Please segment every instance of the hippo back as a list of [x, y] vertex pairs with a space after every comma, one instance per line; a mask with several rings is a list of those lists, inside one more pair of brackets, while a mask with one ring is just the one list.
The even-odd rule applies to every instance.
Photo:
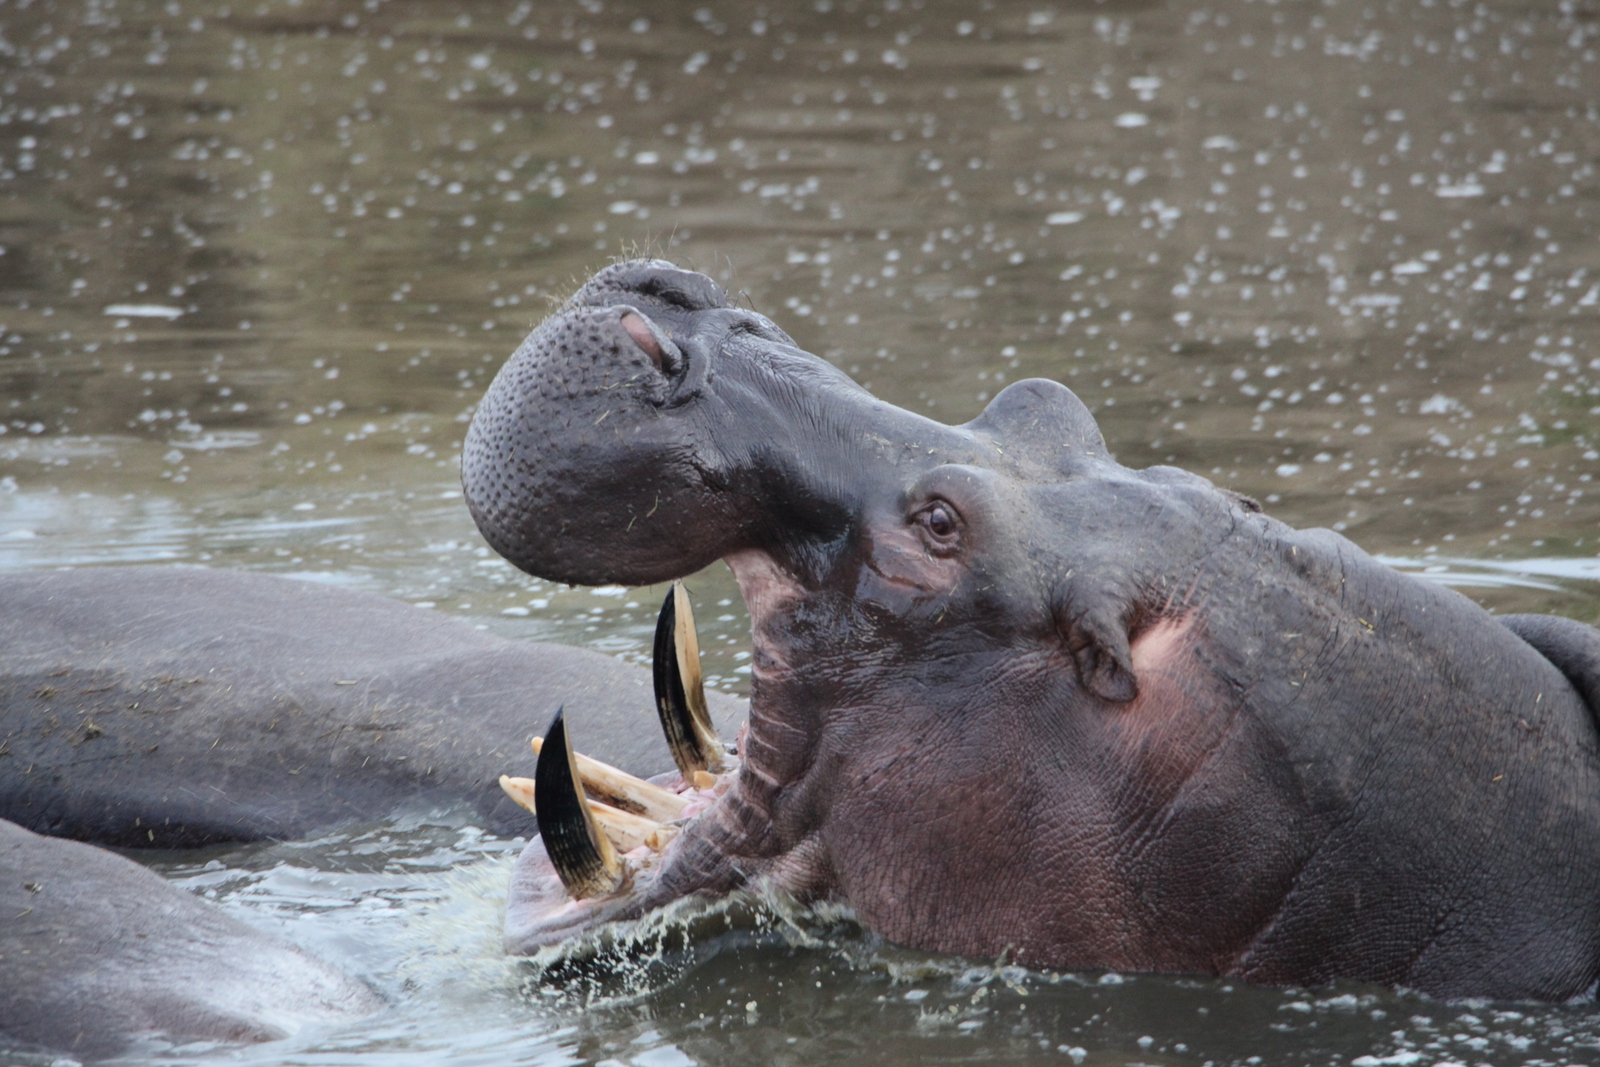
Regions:
[[[498, 775], [532, 773], [530, 741], [565, 704], [578, 742], [599, 758], [647, 775], [671, 769], [670, 759], [654, 728], [649, 674], [599, 653], [555, 645], [509, 641], [401, 602], [309, 582], [236, 572], [150, 566], [16, 574], [0, 577], [0, 815], [40, 832], [132, 847], [183, 847], [216, 841], [298, 836], [334, 822], [382, 817], [404, 801], [470, 804], [497, 832], [531, 833], [532, 819], [501, 794]], [[742, 712], [742, 701], [708, 693], [713, 714], [724, 728]]]

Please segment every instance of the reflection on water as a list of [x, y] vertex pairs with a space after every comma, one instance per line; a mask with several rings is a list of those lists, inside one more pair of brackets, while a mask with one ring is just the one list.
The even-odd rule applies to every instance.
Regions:
[[[1005, 383], [1034, 374], [1065, 381], [1094, 408], [1118, 457], [1133, 466], [1173, 462], [1252, 495], [1292, 525], [1332, 525], [1400, 569], [1454, 585], [1490, 607], [1600, 618], [1600, 381], [1595, 10], [1582, 4], [986, 2], [924, 0], [456, 2], [452, 0], [21, 0], [0, 9], [0, 568], [177, 563], [267, 570], [387, 592], [504, 632], [644, 656], [661, 590], [571, 590], [515, 573], [481, 544], [460, 504], [456, 455], [477, 395], [526, 330], [591, 271], [621, 252], [654, 251], [709, 271], [883, 398], [946, 421], [968, 420]], [[302, 1055], [335, 1063], [416, 1055], [642, 1063], [985, 1058], [1090, 1062], [1456, 1062], [1581, 1062], [1593, 1022], [1558, 1011], [1461, 1011], [1367, 992], [1282, 994], [1171, 980], [981, 982], [941, 971], [919, 985], [848, 937], [846, 950], [734, 946], [668, 990], [578, 1017], [443, 980], [389, 986], [394, 1014]], [[262, 864], [299, 864], [288, 852], [223, 856], [221, 899], [389, 975], [422, 932], [419, 900], [455, 900], [449, 874], [404, 866], [369, 885], [328, 857], [306, 862], [357, 905], [327, 908], [294, 889], [270, 909], [252, 896]], [[748, 620], [721, 566], [692, 580], [712, 683], [742, 689]], [[394, 827], [396, 855], [439, 849], [430, 829]]]

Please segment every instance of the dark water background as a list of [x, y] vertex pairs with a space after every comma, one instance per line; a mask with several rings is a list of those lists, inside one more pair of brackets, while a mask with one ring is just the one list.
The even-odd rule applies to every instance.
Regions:
[[[1600, 618], [1600, 256], [1596, 255], [1600, 10], [1594, 2], [866, 2], [151, 2], [8, 0], [0, 6], [0, 566], [197, 565], [262, 570], [365, 588], [435, 607], [512, 636], [570, 642], [641, 660], [659, 590], [568, 590], [516, 574], [482, 546], [460, 502], [456, 454], [476, 396], [528, 328], [590, 272], [618, 255], [649, 251], [707, 271], [885, 399], [949, 422], [966, 421], [1006, 382], [1035, 374], [1066, 382], [1093, 407], [1119, 460], [1176, 463], [1253, 496], [1292, 525], [1330, 525], [1397, 566], [1455, 586], [1490, 607]], [[422, 813], [319, 841], [164, 860], [181, 882], [366, 973], [397, 1001], [385, 1017], [242, 1054], [250, 1062], [728, 1063], [923, 1062], [1390, 1065], [1591, 1063], [1600, 1058], [1600, 1022], [1590, 1008], [1442, 1004], [1363, 988], [1282, 992], [1171, 978], [1048, 977], [905, 953], [840, 927], [809, 947], [778, 931], [707, 940], [722, 951], [585, 1009], [584, 983], [535, 986], [497, 955], [497, 910], [509, 848], [448, 813]], [[742, 690], [748, 620], [721, 565], [692, 580], [712, 684]], [[164, 1060], [228, 1058], [230, 1050], [154, 1050]]]

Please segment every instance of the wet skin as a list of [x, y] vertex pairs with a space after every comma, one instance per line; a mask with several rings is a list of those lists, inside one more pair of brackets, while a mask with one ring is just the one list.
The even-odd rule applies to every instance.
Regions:
[[129, 860], [93, 846], [40, 836], [0, 819], [0, 981], [0, 1036], [91, 1060], [118, 1055], [139, 1035], [159, 1033], [178, 1043], [201, 1039], [243, 1042], [281, 1038], [301, 1026], [332, 1023], [380, 1010], [383, 1002], [372, 990], [279, 938], [254, 929]]
[[1561, 999], [1591, 988], [1600, 965], [1600, 630], [1565, 620], [1523, 616], [1499, 621], [1453, 591], [1394, 572], [1329, 530], [1293, 530], [1203, 478], [1169, 467], [1132, 471], [1111, 459], [1089, 412], [1067, 388], [1041, 379], [1011, 384], [970, 424], [948, 427], [878, 401], [757, 313], [735, 308], [712, 280], [656, 260], [608, 268], [526, 340], [489, 389], [467, 437], [462, 470], [469, 505], [487, 540], [514, 564], [543, 578], [588, 584], [659, 582], [726, 559], [750, 607], [754, 651], [750, 715], [737, 776], [721, 798], [613, 893], [570, 901], [537, 842], [518, 865], [507, 929], [512, 951], [528, 950], [691, 894], [720, 894], [751, 883], [849, 903], [871, 928], [908, 945], [1055, 967], [1196, 972], [1287, 984], [1358, 978], [1451, 995]]
[[[644, 775], [671, 769], [671, 760], [645, 729], [652, 698], [648, 673], [589, 650], [497, 638], [456, 620], [402, 602], [303, 581], [198, 568], [144, 567], [0, 575], [0, 816], [41, 833], [127, 847], [183, 848], [221, 842], [300, 837], [345, 821], [381, 819], [401, 804], [470, 804], [488, 828], [511, 835], [529, 832], [530, 818], [500, 791], [498, 775], [534, 765], [526, 743], [562, 704], [587, 718], [579, 740], [603, 758]], [[712, 715], [727, 723], [742, 711], [742, 701], [708, 693]]]

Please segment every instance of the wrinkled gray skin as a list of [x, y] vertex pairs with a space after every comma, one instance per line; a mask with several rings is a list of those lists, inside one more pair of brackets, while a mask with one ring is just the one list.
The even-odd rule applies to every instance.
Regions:
[[914, 946], [1060, 967], [1199, 972], [1283, 984], [1357, 978], [1449, 995], [1562, 999], [1592, 988], [1600, 962], [1600, 631], [1553, 617], [1494, 618], [1455, 592], [1391, 571], [1333, 532], [1293, 530], [1204, 479], [1168, 466], [1133, 471], [1112, 460], [1089, 412], [1067, 388], [1041, 379], [1011, 384], [970, 424], [948, 427], [878, 401], [758, 314], [734, 308], [712, 280], [651, 260], [606, 269], [528, 338], [488, 390], [469, 433], [462, 462], [468, 503], [487, 540], [517, 566], [546, 578], [581, 583], [656, 583], [726, 559], [752, 612], [754, 667], [745, 759], [732, 789], [619, 894], [568, 903], [536, 842], [520, 863], [508, 925], [513, 949], [532, 948], [681, 897], [762, 881], [803, 897], [843, 900], [882, 935]]
[[[510, 834], [529, 833], [531, 818], [498, 788], [500, 774], [531, 774], [535, 761], [527, 740], [543, 732], [559, 705], [584, 718], [573, 739], [595, 756], [647, 775], [671, 769], [670, 758], [648, 727], [654, 703], [647, 672], [583, 649], [499, 639], [452, 619], [393, 600], [307, 582], [236, 572], [148, 566], [0, 575], [0, 816], [41, 833], [127, 847], [181, 848], [220, 842], [299, 837], [341, 822], [379, 818], [405, 803], [471, 804], [489, 829]], [[742, 711], [742, 702], [713, 692], [709, 707], [725, 726]]]
[[246, 925], [129, 860], [90, 845], [39, 836], [0, 819], [0, 1037], [90, 1060], [118, 1055], [139, 1035], [159, 1034], [178, 1043], [199, 1039], [248, 1042], [282, 1038], [307, 1025], [326, 1025], [381, 1009], [382, 1001], [372, 990], [280, 939]]

